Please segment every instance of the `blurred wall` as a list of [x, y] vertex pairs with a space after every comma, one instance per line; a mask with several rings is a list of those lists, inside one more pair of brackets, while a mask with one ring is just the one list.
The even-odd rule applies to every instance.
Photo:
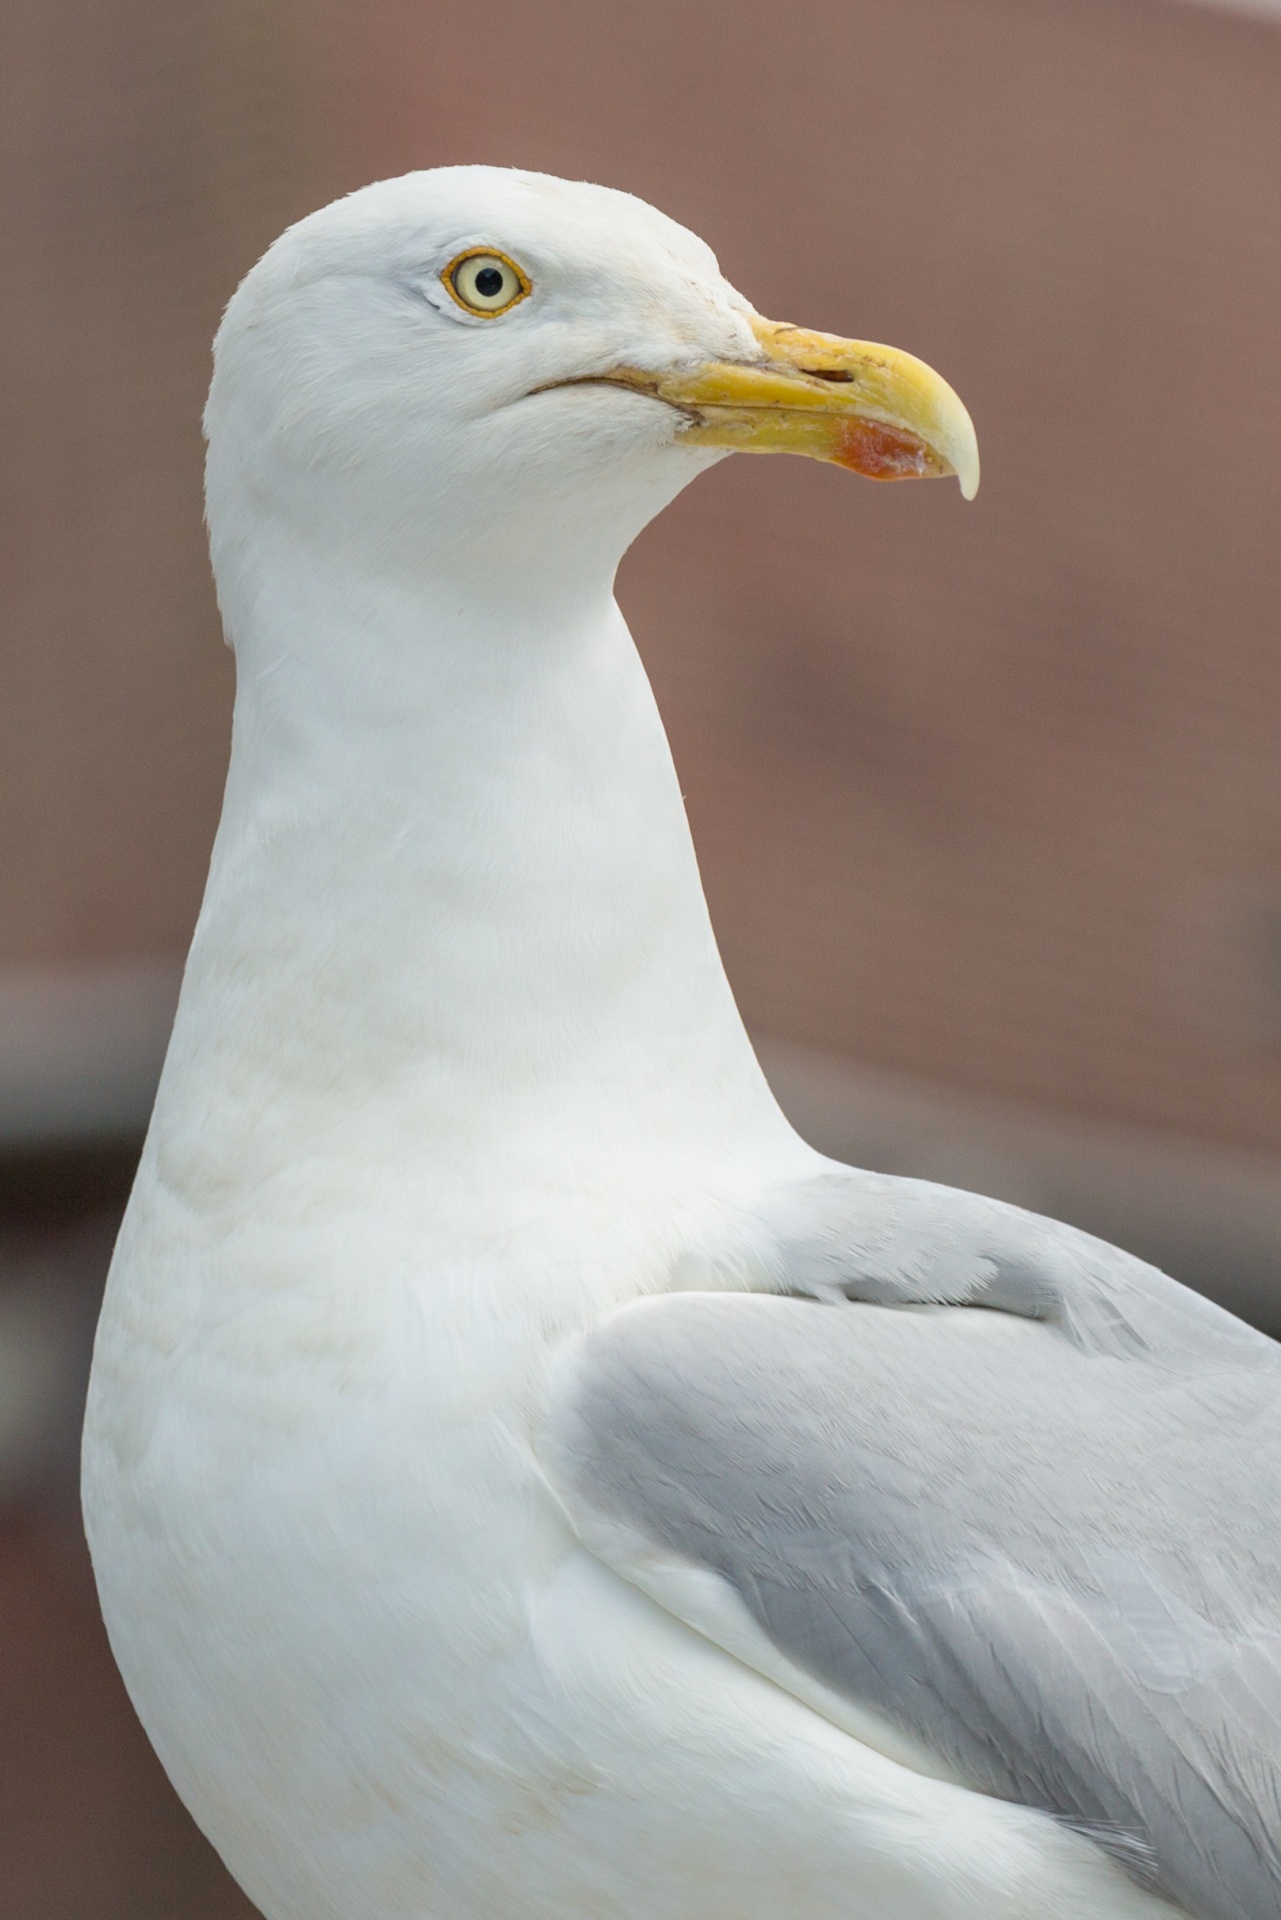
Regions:
[[763, 312], [907, 345], [940, 366], [973, 409], [985, 455], [985, 487], [972, 508], [950, 488], [878, 488], [798, 462], [729, 461], [680, 501], [626, 561], [620, 589], [669, 721], [729, 969], [753, 1030], [981, 1091], [1269, 1151], [1281, 1149], [1281, 814], [1277, 490], [1281, 29], [1164, 0], [804, 0], [784, 16], [755, 0], [468, 6], [457, 0], [238, 0], [230, 6], [55, 0], [39, 10], [8, 8], [5, 259], [11, 315], [0, 817], [0, 986], [49, 963], [179, 956], [196, 907], [225, 754], [230, 665], [217, 642], [199, 524], [197, 419], [216, 313], [239, 275], [282, 221], [344, 186], [412, 165], [485, 158], [604, 179], [640, 192], [703, 233]]
[[47, 965], [182, 953], [197, 908], [224, 769], [232, 673], [213, 607], [201, 520], [199, 423], [213, 330], [228, 294], [257, 251], [308, 202], [296, 189], [299, 105], [296, 45], [285, 18], [262, 0], [108, 0], [6, 0], [0, 13], [0, 274], [4, 303], [0, 420], [4, 493], [0, 521], [0, 1009], [5, 981]]

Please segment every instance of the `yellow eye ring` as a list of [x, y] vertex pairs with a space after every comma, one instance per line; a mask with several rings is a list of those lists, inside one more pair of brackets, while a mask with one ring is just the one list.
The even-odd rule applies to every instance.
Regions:
[[458, 306], [471, 315], [489, 318], [504, 314], [530, 294], [532, 283], [522, 269], [507, 256], [491, 248], [470, 248], [454, 258], [443, 270], [440, 277], [447, 291]]

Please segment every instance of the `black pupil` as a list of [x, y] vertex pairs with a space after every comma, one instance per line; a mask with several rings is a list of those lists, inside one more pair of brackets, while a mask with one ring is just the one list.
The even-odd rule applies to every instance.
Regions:
[[501, 269], [490, 266], [480, 268], [475, 277], [475, 286], [478, 293], [485, 298], [494, 298], [503, 291], [504, 277]]

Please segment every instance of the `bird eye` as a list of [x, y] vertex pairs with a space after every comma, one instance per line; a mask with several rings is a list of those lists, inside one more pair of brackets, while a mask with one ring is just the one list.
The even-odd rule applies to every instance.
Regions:
[[488, 250], [475, 249], [460, 255], [445, 268], [442, 277], [447, 289], [458, 304], [471, 313], [488, 316], [496, 316], [506, 311], [528, 295], [531, 290], [531, 282], [519, 267], [504, 255]]

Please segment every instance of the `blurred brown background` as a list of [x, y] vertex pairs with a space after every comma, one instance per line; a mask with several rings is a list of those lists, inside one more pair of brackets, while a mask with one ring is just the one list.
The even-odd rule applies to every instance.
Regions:
[[74, 1519], [72, 1437], [95, 1296], [138, 1145], [217, 812], [232, 684], [203, 557], [198, 422], [213, 326], [238, 277], [285, 222], [353, 184], [413, 166], [480, 159], [599, 179], [640, 193], [700, 232], [764, 313], [910, 347], [943, 370], [975, 414], [986, 478], [973, 508], [951, 488], [875, 488], [799, 461], [730, 461], [687, 493], [627, 558], [619, 589], [667, 715], [731, 978], [785, 1103], [818, 1143], [866, 1162], [981, 1186], [1103, 1230], [1281, 1331], [1281, 580], [1276, 442], [1281, 415], [1281, 16], [1140, 0], [800, 0], [786, 14], [752, 0], [539, 0], [534, 4], [353, 0], [2, 0], [3, 610], [0, 676], [0, 1911], [31, 1920], [204, 1920], [248, 1912], [171, 1798], [130, 1717], [104, 1651]]

